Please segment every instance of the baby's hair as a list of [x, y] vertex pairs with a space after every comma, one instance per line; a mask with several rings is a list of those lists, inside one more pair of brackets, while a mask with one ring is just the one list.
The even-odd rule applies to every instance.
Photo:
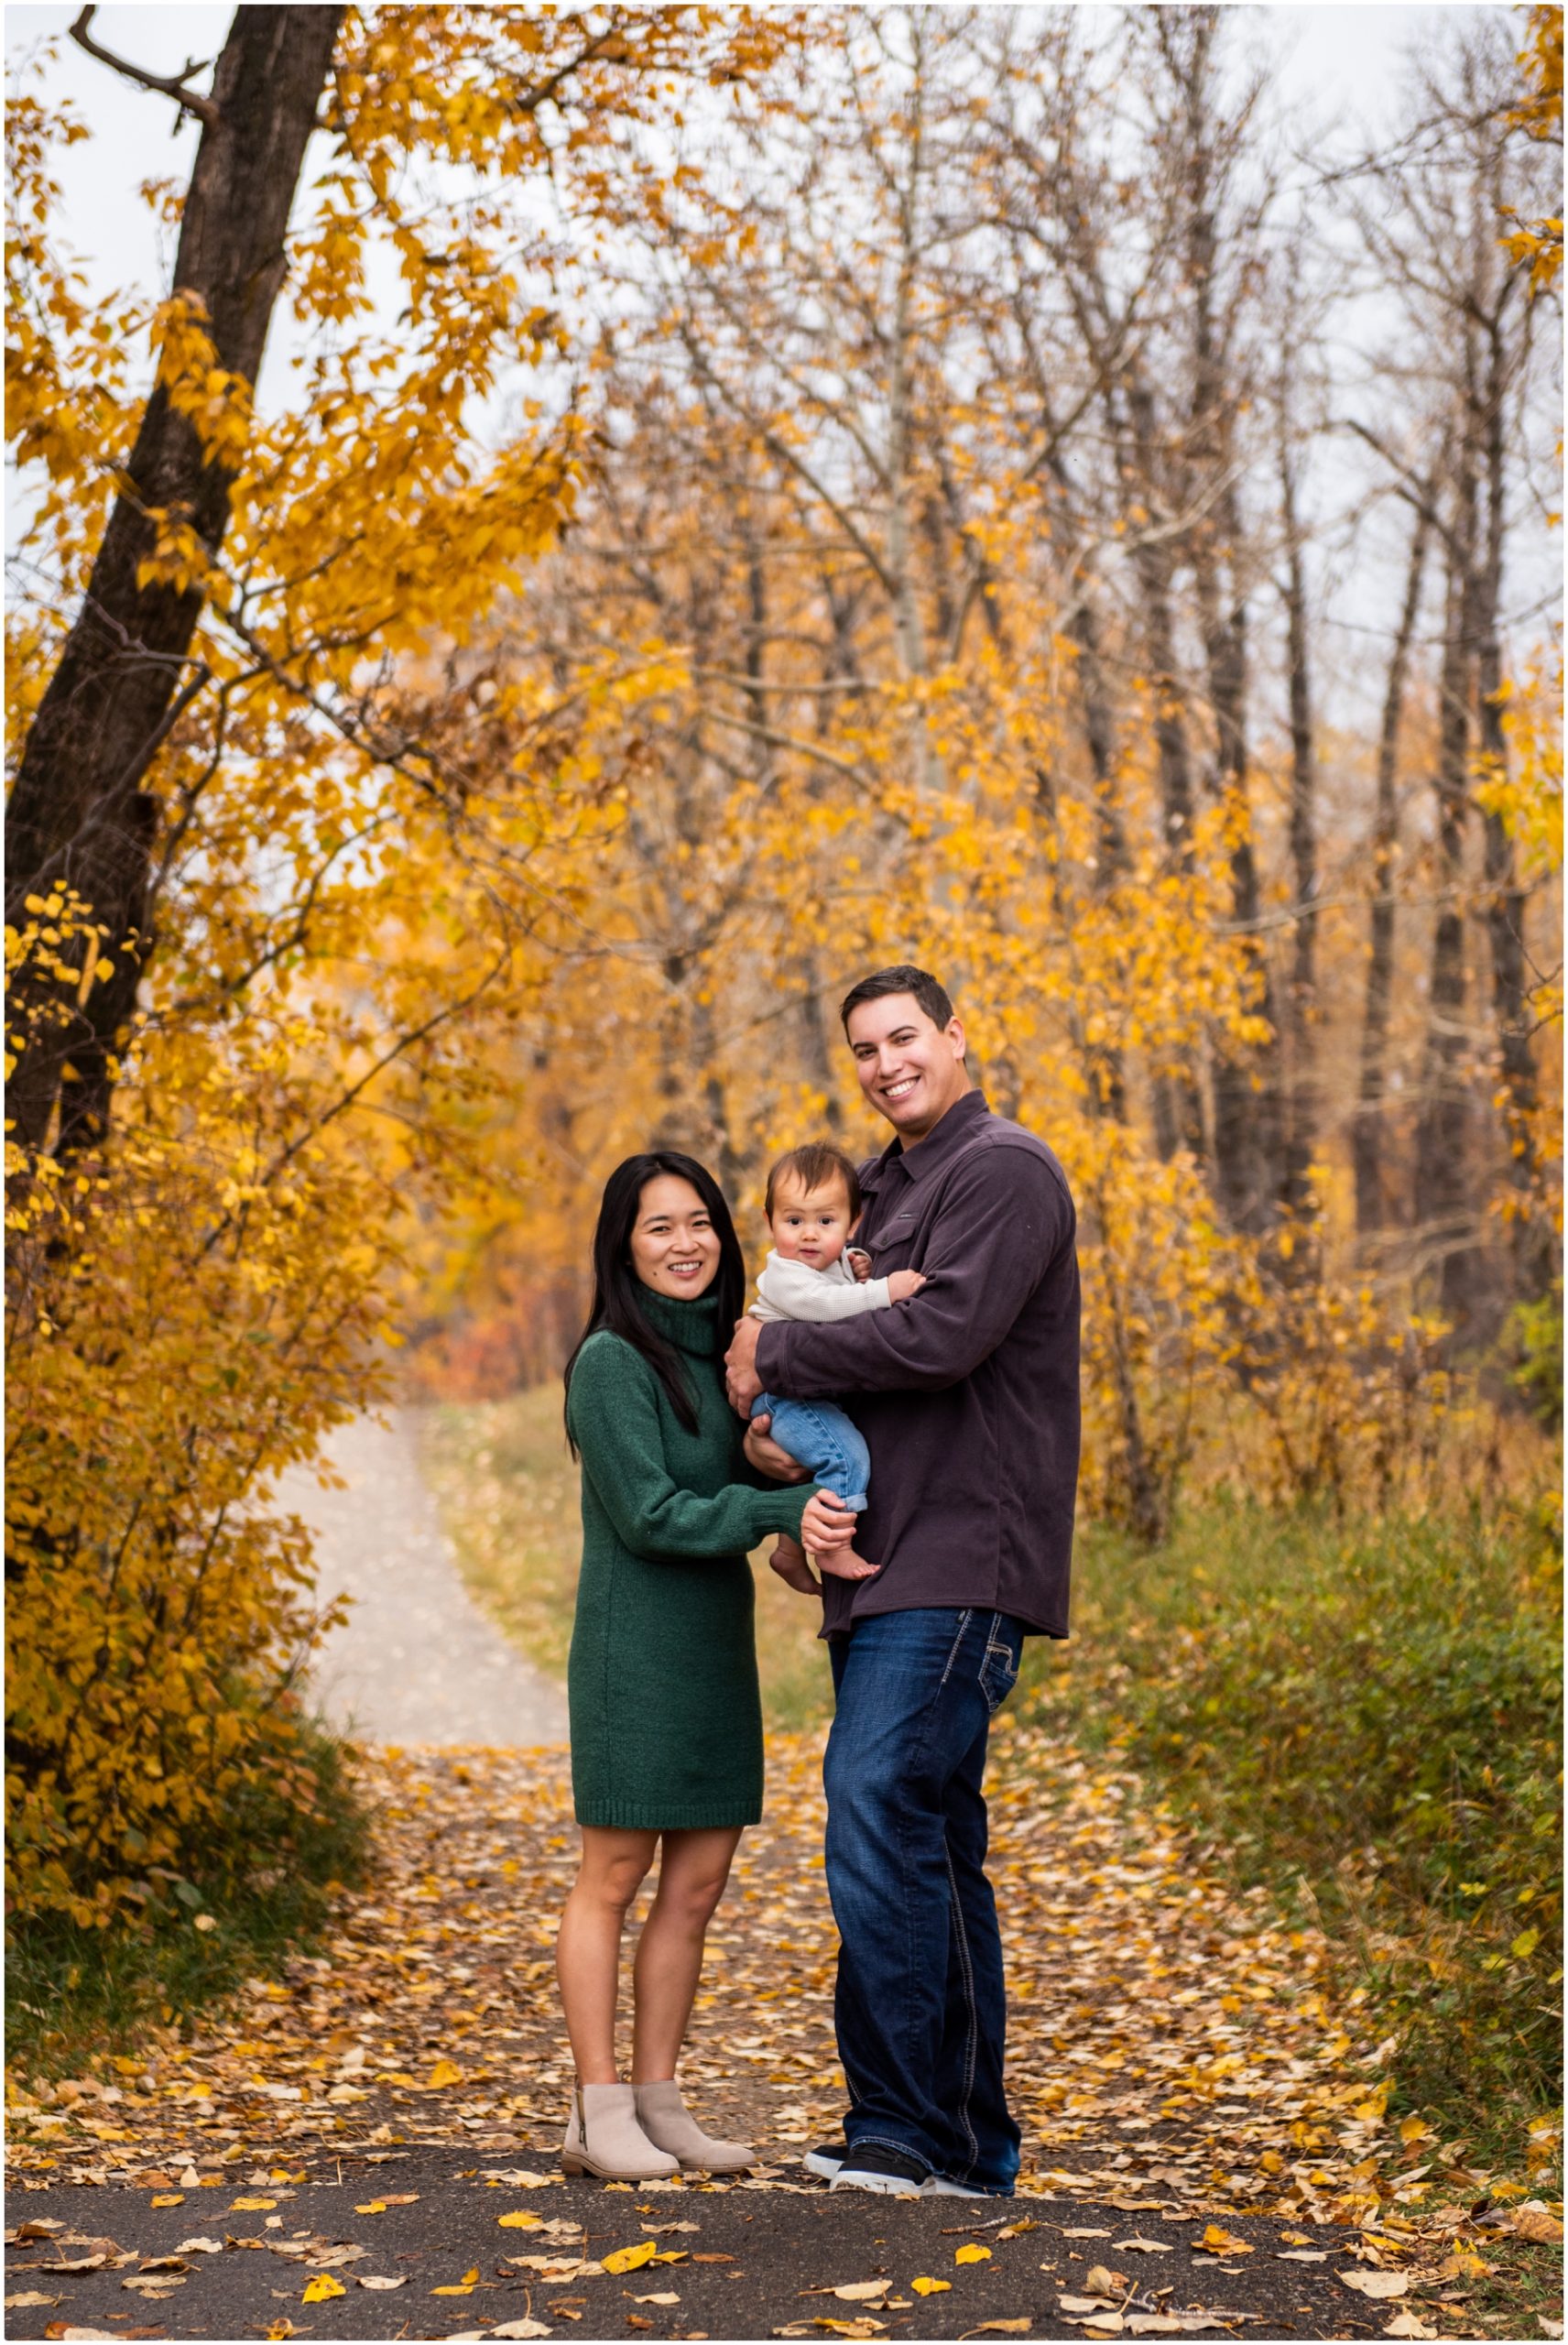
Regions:
[[853, 1161], [841, 1150], [828, 1143], [811, 1143], [789, 1151], [776, 1162], [768, 1172], [765, 1196], [764, 1214], [770, 1222], [774, 1214], [779, 1185], [782, 1179], [794, 1179], [805, 1194], [840, 1179], [846, 1187], [851, 1224], [860, 1216], [862, 1198], [858, 1172]]

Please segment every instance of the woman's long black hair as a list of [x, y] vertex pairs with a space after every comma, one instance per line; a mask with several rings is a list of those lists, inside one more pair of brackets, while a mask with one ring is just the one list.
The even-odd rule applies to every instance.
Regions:
[[[705, 1207], [720, 1242], [720, 1258], [713, 1280], [702, 1292], [716, 1299], [721, 1327], [739, 1316], [744, 1307], [746, 1282], [745, 1262], [728, 1205], [713, 1177], [698, 1162], [678, 1151], [656, 1151], [630, 1156], [616, 1167], [606, 1182], [593, 1244], [594, 1290], [588, 1321], [564, 1371], [568, 1398], [572, 1369], [587, 1338], [602, 1327], [618, 1336], [640, 1352], [656, 1372], [679, 1419], [689, 1431], [696, 1432], [697, 1419], [679, 1350], [656, 1330], [643, 1308], [644, 1289], [632, 1263], [630, 1243], [644, 1188], [662, 1174], [689, 1182]], [[568, 1441], [574, 1456], [578, 1454], [568, 1423]]]

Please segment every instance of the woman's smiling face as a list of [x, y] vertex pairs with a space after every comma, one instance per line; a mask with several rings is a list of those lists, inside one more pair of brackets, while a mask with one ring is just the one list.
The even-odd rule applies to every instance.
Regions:
[[677, 1175], [661, 1174], [646, 1183], [641, 1193], [630, 1243], [632, 1267], [640, 1283], [668, 1296], [689, 1299], [703, 1292], [715, 1276], [720, 1258], [720, 1240], [706, 1207], [691, 1183]]

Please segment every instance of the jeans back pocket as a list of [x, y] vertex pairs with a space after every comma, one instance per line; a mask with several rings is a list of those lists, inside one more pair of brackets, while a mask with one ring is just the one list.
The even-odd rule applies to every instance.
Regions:
[[989, 1714], [994, 1715], [1017, 1683], [1021, 1657], [1021, 1636], [1007, 1615], [993, 1615], [980, 1672], [980, 1684]]

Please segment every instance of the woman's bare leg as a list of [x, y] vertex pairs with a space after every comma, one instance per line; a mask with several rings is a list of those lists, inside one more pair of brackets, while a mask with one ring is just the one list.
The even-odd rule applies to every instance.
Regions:
[[634, 2034], [633, 2081], [639, 2084], [673, 2079], [702, 1969], [706, 1925], [722, 1896], [741, 1830], [737, 1827], [664, 1832], [657, 1893], [641, 1934], [634, 1970]]
[[580, 1870], [562, 1913], [555, 1952], [558, 1980], [578, 2081], [583, 2085], [615, 2084], [615, 2026], [620, 1944], [625, 1918], [653, 1860], [659, 1836], [651, 1831], [583, 1827]]

